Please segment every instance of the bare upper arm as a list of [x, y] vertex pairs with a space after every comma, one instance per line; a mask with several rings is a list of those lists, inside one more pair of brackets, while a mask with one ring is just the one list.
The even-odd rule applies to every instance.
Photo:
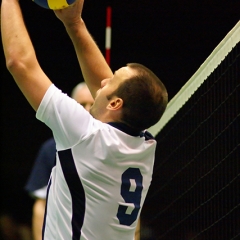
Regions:
[[28, 67], [18, 64], [21, 66], [10, 66], [8, 67], [15, 81], [22, 92], [28, 101], [36, 112], [47, 90], [50, 86], [52, 83], [50, 80], [38, 64], [36, 64], [30, 67], [29, 65]]

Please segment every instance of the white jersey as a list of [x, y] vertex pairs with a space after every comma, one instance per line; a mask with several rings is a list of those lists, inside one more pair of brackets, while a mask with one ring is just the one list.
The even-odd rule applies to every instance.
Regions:
[[95, 119], [77, 102], [63, 93], [52, 84], [44, 96], [37, 112], [36, 117], [52, 129], [57, 149], [56, 165], [53, 169], [48, 186], [47, 204], [43, 229], [43, 240], [50, 240], [125, 240], [133, 240], [138, 218], [151, 182], [156, 144], [154, 139], [145, 140], [145, 136], [133, 136], [129, 134], [127, 126], [116, 123], [105, 124]]

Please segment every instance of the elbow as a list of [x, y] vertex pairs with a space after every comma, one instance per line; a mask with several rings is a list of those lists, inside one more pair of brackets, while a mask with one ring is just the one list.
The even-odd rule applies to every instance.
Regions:
[[21, 73], [19, 72], [25, 71], [23, 70], [27, 68], [25, 66], [26, 64], [24, 62], [16, 58], [10, 58], [6, 60], [6, 66], [9, 72], [13, 75], [17, 74], [15, 73]]
[[19, 59], [13, 58], [9, 58], [7, 59], [6, 60], [6, 65], [7, 69], [11, 72], [15, 70], [14, 69], [20, 68], [18, 67], [22, 65], [21, 61], [17, 60]]

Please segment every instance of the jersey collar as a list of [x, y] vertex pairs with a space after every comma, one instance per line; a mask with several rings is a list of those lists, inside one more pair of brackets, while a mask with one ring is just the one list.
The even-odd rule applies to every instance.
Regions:
[[136, 136], [145, 137], [146, 140], [153, 139], [155, 138], [148, 132], [146, 131], [137, 131], [129, 126], [123, 123], [119, 122], [109, 122], [108, 124], [127, 134], [132, 136]]

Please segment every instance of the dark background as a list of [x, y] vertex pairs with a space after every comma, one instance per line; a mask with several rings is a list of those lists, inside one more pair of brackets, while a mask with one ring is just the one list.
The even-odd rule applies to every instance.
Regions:
[[[240, 0], [232, 0], [220, 1], [214, 0], [192, 1], [183, 0], [179, 1], [167, 0], [115, 0], [111, 1], [91, 0], [85, 0], [83, 17], [90, 31], [103, 53], [105, 52], [105, 35], [106, 9], [108, 5], [112, 6], [112, 33], [111, 66], [114, 71], [129, 62], [139, 62], [150, 68], [160, 77], [167, 87], [170, 99], [175, 95], [200, 66], [224, 37], [235, 25], [239, 21], [240, 11]], [[1, 212], [8, 212], [14, 215], [20, 221], [30, 221], [32, 201], [23, 190], [39, 147], [42, 142], [51, 136], [51, 131], [42, 123], [35, 118], [35, 113], [20, 92], [6, 68], [3, 54], [1, 49], [1, 175]], [[72, 89], [79, 81], [83, 81], [76, 57], [70, 40], [62, 24], [55, 16], [51, 10], [42, 9], [30, 0], [21, 0], [25, 21], [34, 45], [41, 66], [52, 81], [65, 92], [70, 94]]]

